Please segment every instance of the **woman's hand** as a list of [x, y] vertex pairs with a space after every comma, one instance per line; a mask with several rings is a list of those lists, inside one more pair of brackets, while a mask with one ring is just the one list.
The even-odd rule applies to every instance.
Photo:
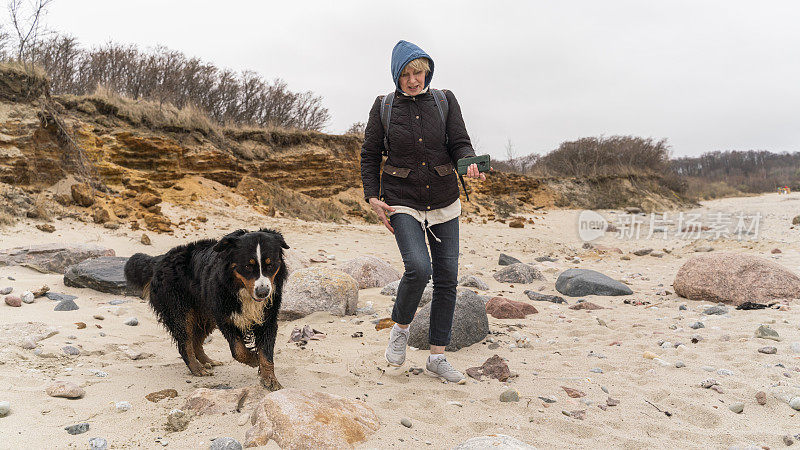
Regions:
[[466, 176], [469, 178], [476, 178], [482, 180], [480, 181], [485, 181], [486, 178], [484, 173], [480, 173], [476, 163], [475, 165], [474, 163], [469, 166], [468, 165]]
[[[394, 230], [390, 223], [389, 219], [387, 217], [386, 212], [395, 212], [394, 208], [391, 207], [382, 201], [377, 198], [373, 197], [368, 200], [371, 206], [378, 217], [383, 223], [390, 232], [394, 234]], [[477, 172], [477, 165], [476, 170]]]

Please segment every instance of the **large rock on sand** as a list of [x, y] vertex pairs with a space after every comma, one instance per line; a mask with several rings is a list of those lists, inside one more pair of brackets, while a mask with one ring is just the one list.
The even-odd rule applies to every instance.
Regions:
[[371, 408], [364, 402], [331, 394], [297, 389], [284, 389], [266, 395], [256, 406], [251, 416], [252, 428], [246, 432], [245, 447], [265, 446], [270, 440], [274, 440], [280, 448], [297, 449], [341, 448], [352, 448], [380, 428], [379, 418]]
[[326, 311], [339, 316], [356, 314], [358, 299], [358, 286], [355, 280], [348, 274], [340, 270], [327, 267], [310, 267], [297, 270], [291, 273], [285, 283], [279, 317], [283, 320], [293, 320], [318, 311]]
[[[489, 323], [483, 298], [472, 291], [467, 289], [458, 290], [451, 332], [451, 343], [446, 347], [446, 351], [455, 351], [483, 340], [489, 332]], [[410, 326], [409, 345], [422, 349], [430, 349], [428, 331], [429, 333], [431, 303], [428, 303], [417, 312]]]
[[564, 295], [575, 297], [590, 295], [615, 296], [634, 294], [628, 286], [601, 273], [587, 269], [581, 269], [573, 268], [565, 271], [560, 274], [555, 285], [557, 291]]
[[777, 299], [800, 298], [800, 277], [775, 262], [753, 255], [720, 252], [691, 257], [677, 272], [673, 285], [677, 294], [688, 299], [726, 303], [736, 306], [748, 301], [762, 303]]
[[498, 319], [524, 319], [529, 314], [535, 314], [539, 312], [533, 305], [526, 303], [512, 300], [501, 297], [492, 297], [485, 306], [487, 313]]
[[127, 257], [100, 257], [86, 260], [78, 264], [69, 267], [64, 275], [64, 286], [89, 288], [98, 291], [118, 295], [139, 295], [141, 292], [128, 287], [124, 274], [124, 266], [128, 259]]
[[399, 272], [393, 268], [386, 262], [373, 256], [363, 255], [347, 261], [340, 266], [338, 268], [353, 277], [358, 284], [359, 289], [363, 289], [383, 286], [391, 282], [399, 280], [401, 276]]
[[105, 256], [115, 256], [114, 250], [93, 244], [58, 244], [54, 243], [11, 248], [0, 250], [0, 267], [12, 265], [24, 265], [44, 273], [65, 273], [67, 267], [77, 264], [87, 259]]
[[536, 280], [545, 280], [544, 276], [539, 269], [523, 263], [515, 263], [507, 266], [494, 274], [493, 276], [497, 281], [507, 283], [530, 283]]

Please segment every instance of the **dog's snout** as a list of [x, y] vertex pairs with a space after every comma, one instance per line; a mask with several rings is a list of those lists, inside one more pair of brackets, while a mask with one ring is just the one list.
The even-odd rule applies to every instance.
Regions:
[[270, 286], [267, 284], [263, 284], [265, 285], [256, 285], [254, 290], [255, 295], [260, 298], [263, 298], [268, 296], [271, 290]]

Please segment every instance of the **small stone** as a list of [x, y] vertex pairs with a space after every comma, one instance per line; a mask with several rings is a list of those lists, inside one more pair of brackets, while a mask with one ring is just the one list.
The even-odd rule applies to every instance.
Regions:
[[10, 411], [10, 402], [6, 401], [0, 401], [0, 417], [3, 417], [7, 415]]
[[682, 361], [676, 361], [675, 366], [677, 368], [682, 368], [686, 366], [684, 362]]
[[619, 405], [619, 400], [611, 397], [608, 397], [606, 401], [606, 405], [609, 406], [615, 406]]
[[185, 412], [179, 409], [174, 409], [169, 412], [167, 417], [167, 421], [169, 428], [173, 431], [182, 431], [186, 429], [189, 423], [189, 419]]
[[683, 304], [682, 303], [679, 307], [679, 310], [683, 311], [688, 310], [688, 309], [687, 305]]
[[143, 245], [151, 245], [151, 240], [148, 235], [144, 234], [142, 234], [140, 241]]
[[737, 402], [730, 405], [729, 408], [732, 412], [739, 414], [743, 412], [744, 407], [744, 403], [740, 402]]
[[21, 295], [20, 297], [22, 302], [28, 304], [32, 304], [34, 301], [34, 294], [30, 291], [24, 291]]
[[104, 316], [103, 316], [99, 314], [95, 314], [94, 316], [93, 314], [93, 318], [97, 320], [104, 320]]
[[580, 398], [585, 396], [586, 394], [583, 392], [579, 390], [564, 386], [560, 387], [566, 392], [569, 397], [574, 398]]
[[499, 398], [501, 402], [517, 402], [520, 400], [519, 395], [517, 391], [511, 388], [508, 389], [501, 394]]
[[690, 325], [690, 328], [694, 329], [705, 328], [703, 322], [697, 321]]
[[604, 386], [601, 386], [601, 389], [604, 393], [608, 394], [609, 392], [608, 388]]
[[762, 324], [756, 331], [754, 336], [758, 338], [767, 339], [778, 341], [782, 340], [781, 339], [778, 333], [767, 325]]
[[73, 383], [61, 381], [57, 381], [46, 388], [46, 392], [49, 396], [75, 399], [76, 398], [82, 398], [85, 394], [85, 390]]
[[720, 369], [716, 371], [719, 375], [728, 376], [732, 376], [733, 374], [733, 372], [727, 369]]
[[590, 369], [590, 372], [595, 373], [601, 374], [603, 373], [602, 369], [598, 368], [594, 368]]
[[800, 397], [793, 397], [789, 402], [789, 406], [796, 410], [800, 410]]
[[55, 306], [54, 311], [71, 311], [79, 309], [78, 305], [71, 299], [66, 299], [61, 301]]
[[114, 306], [126, 303], [128, 302], [128, 300], [120, 299], [113, 299], [108, 302], [108, 304]]
[[7, 295], [4, 300], [7, 305], [13, 307], [21, 307], [22, 303], [21, 298], [17, 296], [11, 295]]
[[713, 372], [717, 370], [713, 367], [709, 366], [702, 366], [701, 369], [708, 372]]
[[88, 431], [89, 429], [89, 423], [81, 423], [79, 424], [71, 425], [64, 428], [70, 435], [75, 435], [84, 433]]
[[412, 428], [412, 423], [410, 419], [406, 417], [405, 417], [401, 419], [400, 423], [404, 426], [408, 428]]
[[132, 360], [136, 360], [140, 359], [145, 355], [141, 352], [130, 349], [128, 349], [124, 351], [125, 355]]
[[137, 326], [139, 323], [137, 318], [133, 317], [129, 318], [124, 322], [125, 325], [132, 326]]
[[80, 355], [80, 350], [74, 346], [68, 345], [69, 346], [64, 346], [62, 349], [65, 354], [70, 355], [76, 356]]
[[786, 446], [790, 446], [793, 445], [794, 442], [791, 436], [789, 435], [784, 435], [782, 438], [783, 442]]
[[658, 357], [659, 356], [654, 353], [649, 351], [645, 351], [643, 354], [643, 358], [648, 359], [654, 359]]
[[758, 404], [762, 406], [766, 404], [766, 393], [763, 391], [759, 391], [755, 396], [756, 399]]
[[90, 439], [89, 440], [90, 450], [107, 450], [107, 443], [106, 439], [99, 437], [95, 437]]
[[130, 402], [126, 401], [121, 401], [119, 402], [115, 402], [115, 408], [116, 412], [125, 412], [131, 409], [132, 406]]
[[721, 305], [717, 305], [708, 308], [703, 311], [703, 314], [708, 315], [723, 315], [728, 313], [728, 309], [725, 307]]
[[709, 388], [709, 389], [713, 390], [720, 394], [723, 394], [724, 392], [720, 385], [714, 385]]
[[159, 391], [153, 392], [145, 396], [146, 399], [152, 402], [157, 402], [163, 399], [168, 398], [175, 398], [179, 395], [175, 389], [164, 389]]
[[719, 384], [713, 379], [709, 379], [702, 381], [700, 385], [704, 388], [711, 388], [709, 387]]
[[759, 348], [758, 351], [759, 353], [768, 354], [776, 354], [777, 352], [777, 348], [773, 346], [764, 346], [766, 347]]
[[13, 287], [12, 287], [8, 286], [10, 287], [5, 287], [1, 289], [0, 290], [0, 295], [5, 295], [9, 294], [13, 291]]
[[569, 417], [579, 420], [584, 420], [585, 418], [586, 411], [584, 410], [580, 410], [570, 411], [562, 410], [562, 414], [563, 414]]
[[538, 398], [546, 403], [552, 404], [550, 403], [555, 403], [557, 400], [551, 397], [549, 397], [539, 396]]
[[243, 448], [241, 444], [235, 439], [230, 437], [221, 437], [213, 440], [208, 450], [242, 450]]

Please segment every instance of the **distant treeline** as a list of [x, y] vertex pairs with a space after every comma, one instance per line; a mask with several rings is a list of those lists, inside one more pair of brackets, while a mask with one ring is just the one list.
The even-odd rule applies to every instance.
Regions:
[[723, 182], [733, 189], [747, 193], [757, 193], [773, 191], [782, 186], [788, 186], [794, 190], [800, 189], [800, 152], [792, 153], [774, 153], [767, 151], [751, 151], [718, 151], [706, 153], [698, 157], [684, 157], [671, 160], [671, 166], [675, 172], [684, 177], [701, 179], [707, 182]]
[[533, 154], [504, 161], [493, 161], [492, 165], [497, 170], [520, 173], [536, 176], [576, 177], [619, 176], [635, 176], [639, 175], [658, 176], [664, 185], [674, 191], [695, 198], [710, 198], [747, 193], [773, 192], [779, 186], [788, 186], [794, 190], [800, 190], [800, 153], [773, 153], [766, 151], [719, 151], [706, 153], [698, 157], [670, 158], [670, 148], [665, 139], [657, 140], [632, 136], [584, 137], [582, 139], [562, 143], [558, 148], [542, 156]]
[[[322, 106], [322, 98], [311, 92], [292, 92], [280, 78], [269, 82], [253, 71], [235, 72], [164, 47], [144, 51], [133, 45], [110, 43], [89, 49], [83, 49], [75, 37], [55, 34], [50, 34], [41, 38], [26, 51], [27, 58], [47, 72], [53, 94], [93, 95], [99, 88], [136, 100], [145, 100], [171, 104], [179, 108], [189, 107], [198, 108], [219, 124], [274, 126], [312, 130], [321, 130], [330, 119], [329, 110]], [[15, 60], [16, 50], [8, 48], [6, 37], [0, 45], [3, 60]]]

